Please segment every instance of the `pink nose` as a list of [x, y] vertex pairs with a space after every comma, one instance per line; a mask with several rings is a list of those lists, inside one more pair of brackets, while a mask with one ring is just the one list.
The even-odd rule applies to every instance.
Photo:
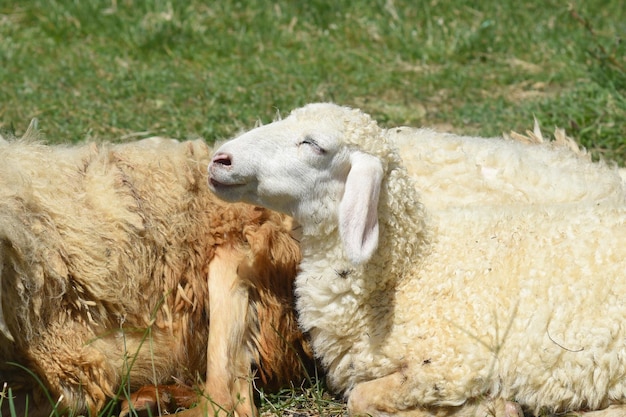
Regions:
[[226, 153], [221, 152], [216, 154], [215, 154], [212, 159], [212, 164], [217, 164], [225, 166], [229, 166], [232, 164], [232, 160], [230, 155]]

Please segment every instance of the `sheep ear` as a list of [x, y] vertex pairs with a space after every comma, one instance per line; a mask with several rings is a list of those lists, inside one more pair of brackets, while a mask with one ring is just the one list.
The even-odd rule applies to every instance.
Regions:
[[368, 261], [378, 246], [379, 228], [377, 210], [383, 172], [382, 164], [377, 157], [360, 152], [355, 152], [350, 156], [351, 166], [346, 182], [344, 193], [339, 208], [339, 231], [346, 254], [351, 261], [356, 264], [361, 264]]

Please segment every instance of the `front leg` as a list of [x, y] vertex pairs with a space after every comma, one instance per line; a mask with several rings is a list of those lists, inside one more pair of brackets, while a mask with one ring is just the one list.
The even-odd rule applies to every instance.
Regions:
[[208, 278], [210, 321], [207, 355], [207, 375], [204, 391], [197, 406], [180, 414], [186, 417], [230, 416], [234, 413], [240, 417], [253, 417], [255, 413], [250, 376], [250, 358], [245, 347], [245, 338], [247, 327], [248, 289], [241, 283], [236, 271], [244, 255], [231, 247], [219, 246], [209, 266]]
[[410, 417], [523, 417], [523, 412], [518, 404], [500, 398], [492, 399], [483, 398], [479, 399], [473, 399], [460, 406], [432, 406], [426, 407], [419, 404], [407, 404], [406, 399], [411, 397], [410, 392], [412, 387], [402, 370], [387, 376], [358, 384], [351, 392], [348, 401], [348, 410], [351, 416], [362, 416], [381, 417], [385, 416]]

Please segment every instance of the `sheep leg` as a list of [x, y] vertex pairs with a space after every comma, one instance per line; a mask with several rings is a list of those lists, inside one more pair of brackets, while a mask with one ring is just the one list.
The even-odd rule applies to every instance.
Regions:
[[407, 382], [406, 377], [401, 371], [396, 373], [377, 379], [358, 384], [352, 391], [348, 400], [348, 409], [351, 416], [365, 416], [380, 417], [393, 415], [399, 417], [523, 417], [523, 413], [518, 404], [498, 398], [494, 399], [483, 399], [470, 401], [460, 406], [431, 406], [416, 404], [406, 400], [412, 387]]
[[250, 358], [246, 352], [244, 339], [246, 329], [248, 302], [248, 291], [241, 283], [237, 274], [237, 269], [243, 255], [234, 249], [227, 247], [218, 247], [209, 266], [208, 280], [210, 315], [210, 324], [207, 357], [207, 377], [203, 395], [197, 407], [183, 412], [184, 417], [230, 415], [233, 411], [240, 416], [253, 416], [255, 412], [249, 380], [250, 372]]

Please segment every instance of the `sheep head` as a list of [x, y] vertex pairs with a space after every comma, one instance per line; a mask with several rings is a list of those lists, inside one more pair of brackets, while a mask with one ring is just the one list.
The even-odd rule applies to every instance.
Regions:
[[291, 215], [303, 226], [304, 234], [322, 235], [338, 231], [347, 258], [357, 265], [368, 261], [378, 246], [378, 208], [379, 194], [387, 164], [382, 156], [390, 153], [381, 130], [371, 118], [360, 111], [327, 103], [310, 104], [295, 111], [287, 118], [252, 130], [222, 145], [216, 152], [209, 166], [209, 186], [217, 196], [227, 201], [241, 201], [259, 205]]

